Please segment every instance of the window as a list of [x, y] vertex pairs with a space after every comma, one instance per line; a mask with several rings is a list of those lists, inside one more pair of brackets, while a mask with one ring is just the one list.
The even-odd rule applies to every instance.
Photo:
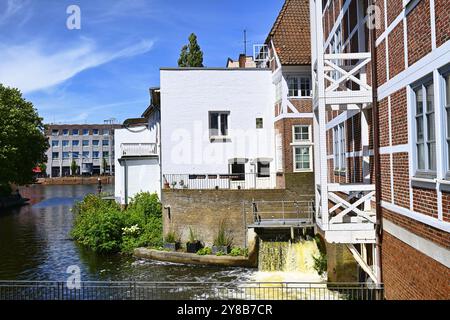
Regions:
[[67, 129], [63, 129], [63, 134], [64, 136], [68, 136], [69, 132], [69, 130]]
[[83, 136], [85, 136], [89, 135], [89, 129], [83, 129], [82, 132]]
[[235, 160], [235, 162], [231, 163], [231, 174], [232, 174], [236, 177], [231, 178], [232, 181], [238, 181], [245, 180], [245, 164], [244, 162]]
[[93, 129], [93, 135], [98, 135], [99, 133], [99, 129]]
[[72, 135], [77, 136], [79, 135], [79, 129], [73, 129], [72, 131]]
[[83, 151], [82, 153], [82, 157], [85, 158], [85, 159], [90, 157], [90, 152], [88, 151]]
[[448, 73], [445, 77], [445, 96], [444, 94], [445, 99], [444, 106], [445, 106], [444, 115], [443, 115], [446, 120], [446, 145], [444, 149], [446, 148], [447, 162], [447, 175], [446, 173], [447, 178], [450, 178], [450, 73]]
[[59, 130], [57, 129], [52, 129], [52, 136], [58, 136], [59, 134]]
[[109, 131], [110, 133], [109, 129], [103, 129], [103, 135], [109, 135]]
[[99, 140], [92, 140], [92, 145], [95, 146], [99, 146]]
[[70, 156], [69, 152], [63, 152], [62, 155], [63, 159], [69, 159], [70, 157]]
[[335, 171], [341, 171], [341, 172], [346, 170], [346, 151], [345, 144], [346, 146], [345, 132], [345, 128], [344, 123], [342, 123], [333, 128], [333, 142], [334, 150], [333, 148], [334, 158], [334, 163]]
[[209, 126], [210, 136], [211, 138], [220, 137], [226, 137], [228, 134], [228, 120], [229, 112], [209, 112]]
[[93, 151], [92, 154], [94, 156], [91, 156], [95, 159], [98, 159], [99, 157], [99, 152], [97, 151]]
[[103, 157], [104, 158], [109, 158], [109, 152], [105, 151], [102, 153]]
[[59, 152], [52, 152], [52, 159], [59, 159]]
[[307, 171], [311, 170], [311, 163], [312, 151], [311, 153], [312, 147], [310, 146], [295, 146], [294, 149], [294, 171], [298, 172], [299, 171]]
[[434, 91], [433, 82], [427, 82], [429, 83], [422, 84], [413, 89], [415, 97], [415, 135], [416, 161], [415, 165], [416, 169], [416, 175], [430, 175], [434, 176], [436, 172], [436, 148], [435, 125]]
[[59, 141], [57, 140], [53, 140], [52, 143], [52, 147], [59, 147]]
[[103, 140], [102, 143], [103, 146], [109, 146], [109, 140]]
[[79, 146], [79, 140], [72, 140], [72, 146], [76, 147]]
[[83, 140], [82, 142], [82, 146], [89, 146], [89, 140]]
[[72, 158], [77, 159], [79, 158], [79, 152], [72, 152]]
[[310, 132], [311, 126], [307, 125], [294, 125], [293, 128], [293, 142], [300, 142], [307, 141], [311, 141], [311, 136]]
[[291, 75], [287, 77], [288, 89], [289, 93], [289, 97], [307, 97], [311, 96], [311, 82], [310, 78], [306, 76]]
[[263, 128], [263, 118], [256, 118], [256, 128], [259, 129]]
[[258, 161], [257, 164], [257, 177], [270, 177], [270, 163], [268, 162]]
[[69, 140], [63, 140], [62, 143], [63, 148], [64, 147], [68, 147], [69, 145]]

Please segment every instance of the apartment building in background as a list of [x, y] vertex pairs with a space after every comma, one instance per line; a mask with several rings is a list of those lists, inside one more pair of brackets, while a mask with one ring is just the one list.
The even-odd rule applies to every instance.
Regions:
[[[379, 0], [372, 2], [365, 0], [310, 0], [312, 44], [314, 127], [315, 132], [316, 220], [318, 227], [328, 241], [347, 243], [355, 257], [374, 281], [384, 283], [386, 299], [448, 299], [450, 295], [450, 174], [449, 152], [450, 116], [450, 13], [448, 0]], [[373, 3], [380, 18], [375, 28], [368, 28], [366, 13]]]
[[[110, 123], [104, 124], [47, 124], [45, 133], [48, 138], [50, 146], [47, 152], [47, 164], [46, 174], [50, 177], [60, 177], [72, 175], [89, 175], [114, 174], [114, 130], [120, 128], [121, 125]], [[71, 165], [74, 160], [78, 167], [77, 172], [72, 172]], [[104, 163], [103, 159], [106, 159], [106, 167], [102, 167]]]

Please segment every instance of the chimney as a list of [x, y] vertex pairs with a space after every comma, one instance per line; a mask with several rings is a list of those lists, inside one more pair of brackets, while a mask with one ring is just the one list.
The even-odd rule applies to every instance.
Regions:
[[245, 68], [246, 66], [246, 55], [244, 54], [240, 54], [239, 57], [239, 68]]

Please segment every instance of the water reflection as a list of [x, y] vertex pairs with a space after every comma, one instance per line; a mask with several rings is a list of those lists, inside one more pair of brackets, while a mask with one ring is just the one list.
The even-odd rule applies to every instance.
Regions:
[[[82, 199], [84, 195], [96, 192], [96, 185], [56, 186], [47, 186], [36, 185], [21, 189], [22, 195], [30, 199], [31, 205], [0, 212], [0, 280], [63, 280], [67, 278], [66, 270], [69, 265], [78, 265], [82, 271], [82, 280], [131, 280], [154, 281], [220, 281], [247, 280], [253, 274], [253, 270], [240, 268], [232, 269], [227, 269], [215, 267], [198, 267], [139, 260], [126, 256], [116, 255], [98, 255], [72, 241], [69, 236], [73, 221], [73, 216], [70, 210], [74, 202]], [[103, 190], [107, 192], [112, 191], [112, 185], [106, 185]]]

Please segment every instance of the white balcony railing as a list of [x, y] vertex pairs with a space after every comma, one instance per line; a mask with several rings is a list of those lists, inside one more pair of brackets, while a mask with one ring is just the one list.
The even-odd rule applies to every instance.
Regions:
[[153, 156], [157, 155], [157, 148], [156, 143], [124, 143], [120, 145], [121, 151], [121, 155], [123, 156], [134, 157], [138, 157]]

